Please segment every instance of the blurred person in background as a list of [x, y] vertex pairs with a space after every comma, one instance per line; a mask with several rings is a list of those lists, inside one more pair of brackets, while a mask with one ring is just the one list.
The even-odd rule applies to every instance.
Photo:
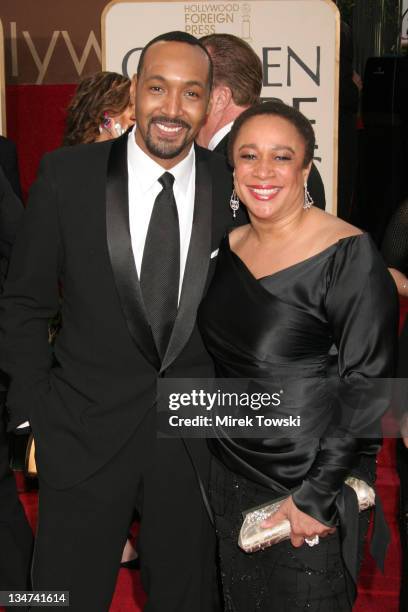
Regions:
[[77, 144], [99, 142], [115, 138], [123, 134], [135, 122], [134, 115], [134, 90], [130, 80], [123, 75], [113, 72], [98, 72], [81, 80], [67, 110], [66, 125], [63, 140], [63, 145], [73, 145]]
[[[214, 66], [214, 84], [212, 92], [212, 102], [207, 119], [199, 134], [197, 141], [200, 145], [227, 157], [229, 134], [234, 121], [241, 113], [261, 100], [262, 80], [262, 65], [261, 60], [249, 44], [240, 38], [230, 34], [217, 33], [205, 36], [200, 39], [210, 55]], [[308, 188], [314, 203], [318, 208], [325, 209], [325, 195], [323, 182], [316, 166], [312, 164], [308, 182]]]
[[[6, 422], [5, 399], [7, 384], [7, 377], [0, 371], [0, 591], [25, 590], [30, 588], [30, 580], [29, 576], [33, 544], [33, 535], [22, 506], [19, 500], [14, 476], [9, 466], [9, 446], [6, 431]], [[0, 291], [2, 291], [3, 284], [7, 271], [10, 254], [23, 209], [21, 202], [15, 193], [0, 164]], [[2, 145], [11, 142], [1, 138]], [[15, 152], [15, 148], [10, 149]]]
[[348, 222], [352, 222], [352, 205], [356, 179], [357, 157], [358, 150], [357, 143], [357, 120], [359, 105], [359, 97], [362, 86], [361, 78], [353, 69], [353, 41], [351, 28], [343, 20], [341, 23], [340, 44], [339, 104], [338, 145], [338, 202], [337, 213], [339, 217]]
[[[408, 433], [408, 397], [402, 395], [396, 408], [397, 414], [401, 421], [401, 439], [397, 439], [397, 467], [400, 480], [400, 494], [399, 523], [402, 557], [402, 563], [400, 599], [400, 612], [405, 612], [408, 608], [408, 587], [407, 580], [403, 578], [408, 575]], [[402, 203], [392, 216], [385, 233], [381, 250], [384, 258], [394, 279], [399, 295], [404, 298], [408, 299], [408, 197]], [[408, 318], [406, 318], [399, 339], [399, 351], [397, 373], [397, 379], [408, 379]]]
[[22, 201], [22, 195], [20, 181], [16, 146], [13, 141], [3, 136], [0, 136], [0, 165], [5, 176], [9, 182], [16, 196]]

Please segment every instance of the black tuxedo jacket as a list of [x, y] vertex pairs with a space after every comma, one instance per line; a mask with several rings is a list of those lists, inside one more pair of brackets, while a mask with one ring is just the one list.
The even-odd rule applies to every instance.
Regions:
[[[196, 312], [215, 265], [216, 257], [210, 258], [233, 219], [229, 209], [230, 177], [223, 158], [196, 146], [196, 190], [193, 225], [178, 314], [166, 354], [160, 363], [145, 313], [131, 246], [128, 207], [127, 135], [113, 141], [60, 149], [44, 157], [14, 248], [0, 311], [0, 365], [11, 377], [8, 401], [12, 428], [28, 417], [36, 437], [37, 459], [43, 478], [55, 487], [64, 488], [84, 480], [112, 457], [135, 431], [143, 415], [155, 404], [157, 376], [204, 377], [213, 375], [212, 365], [196, 326]], [[52, 358], [47, 338], [48, 319], [59, 309], [58, 280], [63, 284], [62, 325]]]
[[[15, 194], [0, 165], [0, 293], [1, 293], [8, 267], [10, 255], [20, 221], [22, 216], [23, 210], [22, 204]], [[6, 381], [2, 372], [0, 372], [0, 403], [3, 404], [6, 385]], [[0, 418], [2, 418], [2, 409], [0, 409]]]
[[[1, 555], [4, 562], [0, 560], [0, 589], [14, 589], [18, 590], [29, 588], [29, 575], [31, 560], [33, 537], [22, 506], [19, 501], [14, 478], [9, 466], [9, 448], [5, 430], [4, 405], [6, 390], [6, 381], [4, 375], [0, 371], [0, 505], [1, 509], [0, 528]], [[0, 165], [0, 293], [2, 288], [13, 243], [23, 211], [23, 206], [15, 194]]]
[[21, 218], [23, 211], [23, 205], [14, 192], [10, 183], [7, 179], [5, 174], [0, 164], [0, 291], [2, 288], [7, 269], [12, 247]]
[[[314, 202], [314, 205], [323, 210], [325, 210], [326, 205], [324, 185], [319, 172], [314, 163], [313, 162], [308, 180], [308, 190]], [[224, 156], [227, 161], [228, 157], [228, 148], [229, 134], [227, 134], [217, 145], [214, 150], [217, 153]]]
[[18, 165], [16, 146], [12, 141], [0, 135], [0, 165], [2, 168], [6, 177], [10, 183], [16, 195], [21, 201], [22, 197]]

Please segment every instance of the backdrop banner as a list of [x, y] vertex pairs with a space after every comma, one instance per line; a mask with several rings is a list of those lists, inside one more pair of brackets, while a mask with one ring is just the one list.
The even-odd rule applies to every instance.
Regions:
[[212, 33], [230, 33], [245, 39], [258, 54], [263, 64], [263, 84], [262, 95], [264, 99], [277, 98], [300, 109], [314, 124], [317, 142], [315, 161], [324, 182], [328, 211], [335, 213], [337, 209], [337, 146], [338, 112], [339, 15], [336, 5], [329, 0], [253, 0], [242, 2], [207, 1], [185, 2], [172, 1], [158, 2], [145, 2], [136, 0], [124, 2], [119, 0], [109, 3], [102, 14], [102, 64], [105, 69], [120, 72], [129, 76], [135, 74], [139, 55], [144, 45], [158, 34], [173, 30], [182, 30], [199, 37]]
[[84, 76], [91, 74], [101, 69], [100, 23], [102, 11], [108, 0], [90, 0], [80, 3], [69, 0], [1, 0], [0, 11], [4, 29], [6, 56], [6, 85], [37, 84], [37, 85], [75, 83]]

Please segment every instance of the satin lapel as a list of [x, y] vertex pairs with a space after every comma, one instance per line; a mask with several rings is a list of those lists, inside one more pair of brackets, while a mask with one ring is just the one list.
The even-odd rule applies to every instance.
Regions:
[[160, 362], [146, 316], [132, 250], [129, 222], [127, 147], [128, 138], [127, 134], [115, 140], [112, 144], [108, 162], [107, 175], [106, 208], [107, 244], [113, 272], [118, 293], [122, 308], [130, 334], [141, 352], [158, 370]]
[[202, 298], [207, 276], [210, 261], [211, 245], [212, 199], [212, 181], [207, 162], [201, 156], [200, 152], [196, 148], [196, 170], [195, 203], [193, 223], [179, 307], [177, 316], [167, 350], [161, 367], [161, 371], [165, 370], [177, 357], [187, 342], [194, 328], [198, 307]]

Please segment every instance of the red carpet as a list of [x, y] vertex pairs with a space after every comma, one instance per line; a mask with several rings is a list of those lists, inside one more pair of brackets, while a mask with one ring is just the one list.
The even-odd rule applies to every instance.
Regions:
[[391, 530], [392, 538], [386, 561], [384, 575], [377, 569], [367, 550], [362, 569], [359, 582], [359, 596], [354, 608], [355, 612], [398, 612], [398, 598], [400, 579], [400, 562], [401, 556], [397, 520], [399, 483], [395, 468], [395, 440], [389, 439], [385, 441], [383, 449], [379, 457], [377, 488], [382, 500], [386, 518]]
[[[391, 529], [392, 539], [387, 556], [384, 575], [376, 568], [367, 552], [359, 580], [359, 596], [354, 609], [357, 612], [398, 612], [398, 595], [401, 576], [400, 568], [401, 554], [397, 521], [399, 486], [398, 477], [395, 468], [395, 440], [387, 439], [384, 444], [378, 463], [378, 477], [377, 481], [378, 491], [381, 497], [387, 521]], [[408, 300], [400, 299], [400, 329], [408, 313]]]

